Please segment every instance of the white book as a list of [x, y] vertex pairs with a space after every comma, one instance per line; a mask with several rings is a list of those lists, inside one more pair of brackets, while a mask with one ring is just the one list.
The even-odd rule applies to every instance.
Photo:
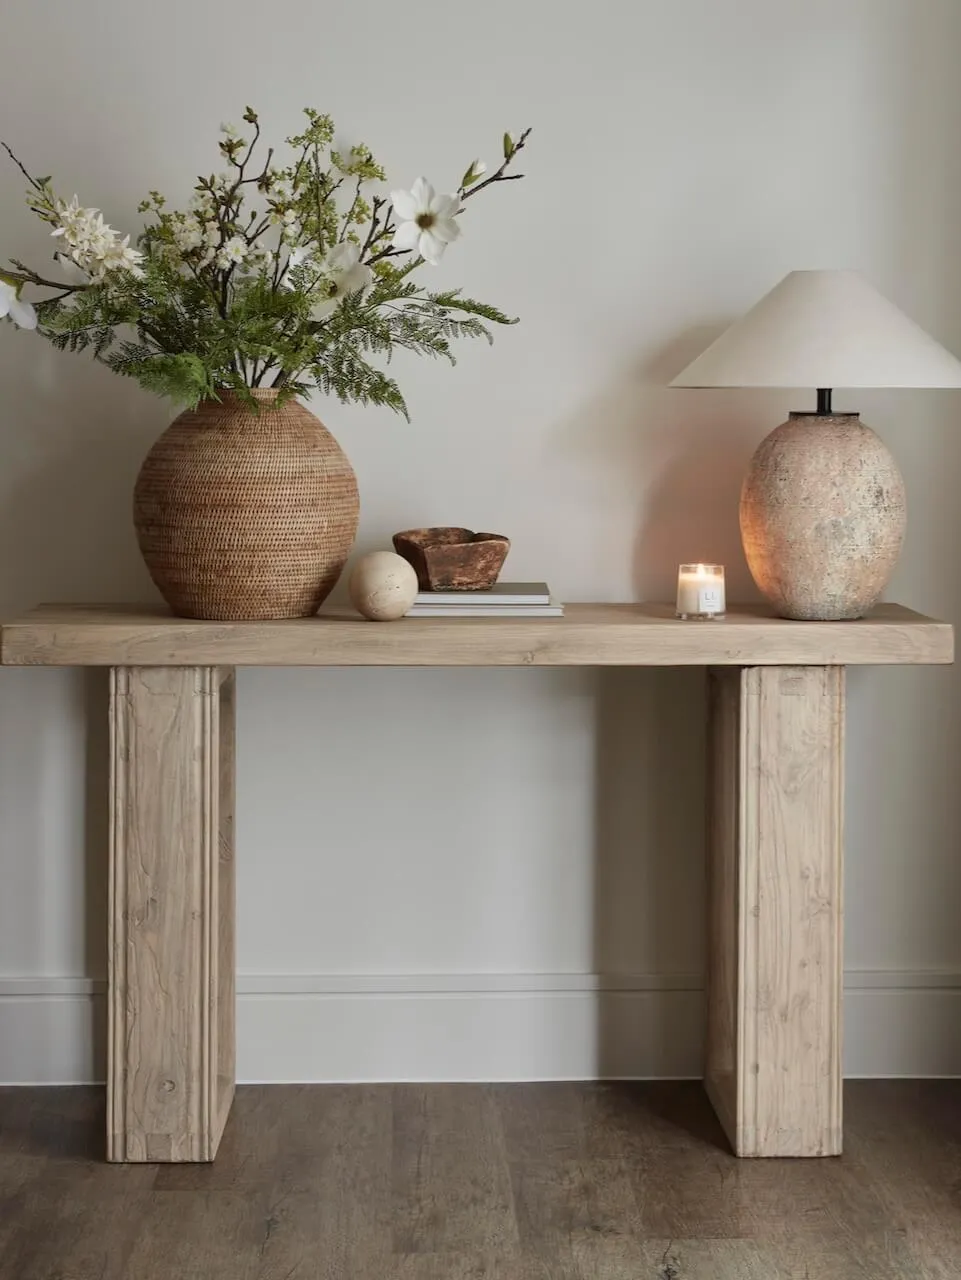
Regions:
[[415, 597], [415, 605], [424, 605], [432, 607], [454, 607], [475, 606], [487, 609], [507, 605], [550, 606], [551, 598], [547, 584], [542, 582], [496, 582], [492, 588], [486, 590], [446, 591], [422, 591]]
[[539, 605], [503, 604], [492, 606], [481, 605], [465, 602], [459, 605], [444, 605], [420, 604], [415, 602], [405, 616], [411, 618], [510, 618], [519, 619], [563, 617], [563, 605], [551, 596], [548, 604]]

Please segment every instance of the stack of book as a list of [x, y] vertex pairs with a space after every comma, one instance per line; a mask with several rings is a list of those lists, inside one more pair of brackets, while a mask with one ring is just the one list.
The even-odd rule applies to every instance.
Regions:
[[435, 591], [419, 592], [406, 617], [472, 617], [550, 618], [563, 616], [563, 607], [551, 594], [546, 583], [525, 583], [497, 582], [491, 589], [476, 591]]

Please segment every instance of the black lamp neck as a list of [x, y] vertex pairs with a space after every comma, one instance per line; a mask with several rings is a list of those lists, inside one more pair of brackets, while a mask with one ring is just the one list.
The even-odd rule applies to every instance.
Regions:
[[817, 388], [817, 415], [822, 416], [828, 416], [832, 415], [832, 389], [828, 388]]

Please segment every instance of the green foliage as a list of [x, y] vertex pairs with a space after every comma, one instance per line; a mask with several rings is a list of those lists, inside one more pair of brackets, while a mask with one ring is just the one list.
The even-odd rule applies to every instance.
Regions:
[[175, 355], [159, 354], [144, 344], [125, 343], [106, 357], [106, 362], [115, 372], [135, 378], [144, 388], [169, 398], [178, 403], [195, 405], [204, 399], [216, 397], [217, 386], [203, 360], [197, 355], [186, 353]]
[[[384, 405], [406, 416], [407, 408], [397, 383], [383, 371], [397, 349], [454, 362], [453, 344], [464, 338], [492, 338], [491, 326], [516, 323], [496, 307], [463, 297], [459, 289], [433, 292], [411, 278], [424, 259], [393, 244], [397, 229], [391, 200], [370, 186], [385, 181], [385, 171], [364, 144], [331, 151], [335, 125], [328, 115], [306, 108], [304, 130], [287, 138], [288, 162], [277, 163], [273, 149], [253, 163], [261, 136], [258, 114], [248, 106], [240, 129], [225, 125], [218, 145], [224, 172], [198, 177], [188, 209], [172, 209], [159, 191], [150, 191], [139, 207], [145, 222], [135, 250], [92, 211], [58, 199], [48, 178], [36, 178], [9, 152], [30, 184], [29, 207], [53, 229], [64, 279], [51, 279], [16, 261], [0, 277], [20, 288], [26, 285], [49, 291], [36, 305], [40, 332], [62, 351], [87, 351], [121, 375], [134, 378], [145, 388], [189, 406], [228, 390], [249, 396], [249, 387], [274, 386], [285, 397], [318, 390], [346, 401]], [[482, 182], [483, 164], [471, 162], [458, 189], [461, 215], [467, 200], [492, 184], [521, 176], [505, 172], [526, 142], [529, 129], [516, 140], [505, 134], [503, 165]]]
[[369, 149], [362, 144], [351, 147], [348, 153], [331, 152], [331, 159], [335, 168], [345, 175], [358, 178], [364, 181], [386, 181], [386, 175], [382, 166], [375, 161]]

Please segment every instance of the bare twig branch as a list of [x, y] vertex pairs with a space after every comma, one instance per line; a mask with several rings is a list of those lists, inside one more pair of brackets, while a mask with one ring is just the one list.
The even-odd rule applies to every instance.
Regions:
[[372, 255], [368, 261], [368, 265], [372, 264], [390, 257], [398, 256], [402, 256], [411, 252], [411, 250], [403, 250], [392, 247], [388, 247]]
[[18, 260], [14, 260], [13, 265], [18, 268], [18, 273], [7, 273], [12, 275], [23, 283], [30, 283], [36, 286], [50, 288], [61, 291], [61, 296], [65, 296], [86, 290], [91, 285], [87, 284], [72, 285], [61, 281], [53, 281], [41, 276]]
[[5, 141], [0, 141], [0, 143], [9, 156], [27, 179], [31, 186], [38, 191], [43, 192], [43, 187], [29, 172], [10, 147]]
[[525, 175], [519, 174], [508, 175], [506, 171], [519, 153], [524, 147], [532, 131], [532, 127], [528, 127], [522, 133], [514, 144], [510, 155], [506, 157], [500, 167], [489, 177], [466, 191], [461, 188], [461, 200], [465, 201], [491, 185], [498, 182], [510, 180], [518, 180]]
[[347, 211], [344, 216], [341, 232], [341, 240], [346, 233], [350, 225], [352, 217], [359, 201], [363, 182], [363, 178], [358, 178], [353, 199]]

